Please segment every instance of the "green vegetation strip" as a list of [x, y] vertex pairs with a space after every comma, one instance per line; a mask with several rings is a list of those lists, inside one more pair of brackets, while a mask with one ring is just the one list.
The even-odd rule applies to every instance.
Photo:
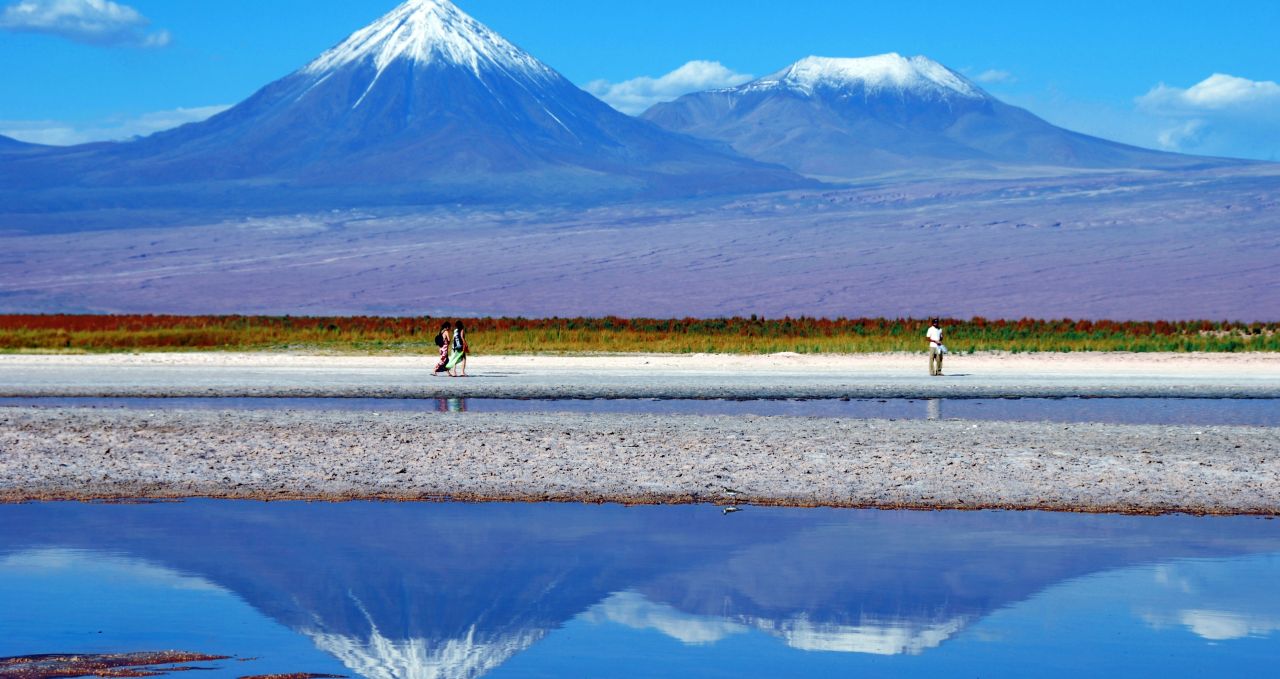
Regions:
[[[863, 353], [919, 350], [928, 321], [919, 319], [824, 319], [807, 317], [770, 319], [750, 318], [699, 319], [577, 318], [463, 318], [472, 352], [489, 354], [564, 353], [703, 353], [763, 354], [787, 351], [802, 353]], [[69, 353], [147, 351], [325, 351], [363, 353], [436, 354], [434, 337], [443, 319], [424, 317], [318, 317], [107, 315], [0, 315], [0, 352], [50, 352]], [[946, 342], [952, 351], [1066, 352], [1091, 351], [1161, 352], [1280, 352], [1280, 323], [1247, 323], [1200, 321], [993, 320], [974, 318], [945, 320]]]

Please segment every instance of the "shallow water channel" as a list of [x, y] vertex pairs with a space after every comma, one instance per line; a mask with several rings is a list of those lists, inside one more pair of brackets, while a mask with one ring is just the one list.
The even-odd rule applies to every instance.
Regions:
[[836, 417], [866, 419], [943, 419], [1205, 425], [1280, 426], [1280, 399], [1152, 398], [861, 399], [842, 400], [834, 399], [797, 400], [791, 399], [623, 399], [559, 400], [478, 399], [270, 398], [0, 398], [0, 407], [175, 409], [321, 410], [341, 410], [440, 413], [472, 412], [479, 413], [550, 412], [679, 415], [735, 415]]
[[101, 653], [175, 649], [233, 657], [194, 675], [207, 678], [296, 671], [376, 678], [413, 677], [1250, 676], [1274, 672], [1280, 637], [1280, 522], [1254, 518], [1143, 517], [997, 512], [901, 512], [748, 508], [733, 514], [711, 506], [644, 507], [506, 504], [329, 504], [192, 501], [169, 504], [36, 504], [0, 506], [0, 657], [54, 652]]

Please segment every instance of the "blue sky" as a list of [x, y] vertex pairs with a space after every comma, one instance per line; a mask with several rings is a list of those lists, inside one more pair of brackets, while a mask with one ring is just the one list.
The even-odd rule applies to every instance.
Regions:
[[[861, 56], [892, 51], [929, 56], [980, 81], [991, 92], [1066, 127], [1137, 144], [1204, 153], [1280, 159], [1280, 53], [1273, 34], [1280, 25], [1280, 4], [1272, 0], [1194, 1], [952, 2], [921, 0], [905, 3], [846, 0], [648, 0], [642, 4], [593, 0], [457, 0], [465, 10], [591, 91], [628, 110], [694, 87], [715, 86], [773, 72], [805, 55]], [[52, 143], [123, 137], [198, 118], [242, 99], [269, 82], [288, 73], [399, 3], [389, 0], [0, 0], [0, 133]], [[58, 4], [79, 6], [97, 22], [40, 21], [41, 13]], [[717, 63], [694, 65], [663, 79], [692, 60]]]

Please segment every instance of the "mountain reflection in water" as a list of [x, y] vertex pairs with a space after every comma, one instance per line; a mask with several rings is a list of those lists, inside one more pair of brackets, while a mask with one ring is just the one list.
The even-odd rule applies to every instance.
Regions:
[[[1178, 644], [1205, 653], [1206, 641], [1259, 640], [1274, 654], [1273, 632], [1280, 628], [1280, 598], [1261, 585], [1280, 576], [1280, 526], [1256, 518], [1128, 517], [1030, 513], [797, 510], [753, 508], [727, 517], [712, 507], [638, 507], [562, 505], [327, 504], [194, 501], [159, 505], [38, 504], [0, 507], [0, 582], [10, 582], [34, 566], [88, 559], [187, 590], [215, 588], [235, 597], [358, 675], [371, 678], [596, 675], [585, 663], [590, 656], [631, 676], [694, 675], [776, 676], [765, 655], [806, 676], [805, 662], [850, 671], [875, 658], [916, 658], [945, 665], [901, 665], [899, 674], [928, 673], [1000, 655], [995, 636], [1018, 637], [1027, 625], [1007, 623], [1021, 611], [1094, 587], [1100, 608], [1124, 606], [1129, 620], [1151, 634], [1179, 631]], [[0, 611], [0, 655], [75, 650], [42, 647], [41, 625], [66, 628], [73, 622]], [[746, 667], [732, 665], [746, 644], [762, 656]], [[190, 642], [175, 629], [156, 632], [174, 647]], [[704, 654], [658, 671], [682, 649]], [[1060, 640], [1065, 658], [1081, 653], [1072, 639]]]

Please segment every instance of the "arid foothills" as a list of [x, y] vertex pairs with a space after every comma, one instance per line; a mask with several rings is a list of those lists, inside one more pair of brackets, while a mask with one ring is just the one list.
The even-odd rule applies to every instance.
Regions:
[[[1268, 321], [1280, 317], [1280, 297], [1267, 292], [1280, 277], [1274, 208], [1280, 203], [1280, 171], [1275, 164], [1155, 152], [1070, 132], [997, 99], [964, 75], [925, 57], [806, 58], [737, 88], [688, 95], [632, 117], [616, 111], [445, 0], [411, 0], [300, 68], [214, 118], [133, 141], [53, 148], [0, 139], [0, 223], [9, 257], [0, 260], [0, 310], [15, 312], [349, 314], [465, 316], [731, 316], [1077, 318]], [[466, 266], [444, 266], [439, 253], [470, 252]], [[930, 263], [929, 294], [920, 290], [919, 269]]]

